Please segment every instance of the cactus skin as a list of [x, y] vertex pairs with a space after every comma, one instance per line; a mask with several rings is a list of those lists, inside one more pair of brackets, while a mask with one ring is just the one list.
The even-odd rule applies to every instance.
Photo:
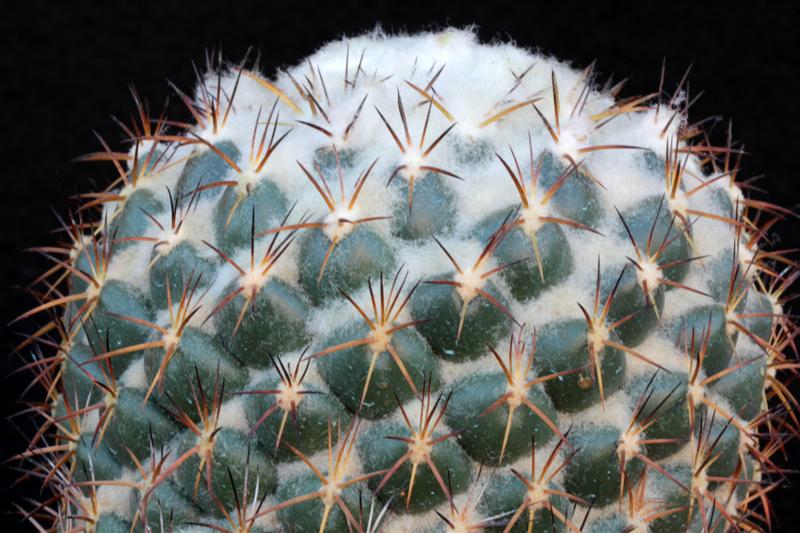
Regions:
[[[126, 157], [109, 150], [86, 159], [114, 161], [118, 179], [65, 224], [68, 241], [43, 281], [50, 289], [40, 305], [19, 317], [50, 320], [23, 348], [38, 345], [37, 380], [47, 387], [42, 430], [20, 458], [54, 490], [53, 530], [187, 532], [203, 528], [241, 532], [359, 531], [476, 532], [765, 530], [762, 496], [776, 485], [762, 484], [776, 467], [771, 457], [797, 427], [782, 379], [794, 366], [787, 352], [797, 330], [782, 305], [795, 271], [772, 267], [779, 254], [761, 255], [759, 221], [787, 212], [769, 203], [749, 201], [737, 185], [737, 149], [699, 143], [678, 89], [675, 94], [616, 100], [619, 87], [596, 87], [591, 68], [582, 71], [509, 45], [482, 45], [470, 31], [452, 30], [411, 36], [366, 35], [333, 43], [272, 81], [241, 67], [212, 63], [193, 96], [178, 92], [195, 122], [182, 129], [149, 117], [140, 101], [134, 146]], [[85, 209], [99, 213], [87, 228]]]

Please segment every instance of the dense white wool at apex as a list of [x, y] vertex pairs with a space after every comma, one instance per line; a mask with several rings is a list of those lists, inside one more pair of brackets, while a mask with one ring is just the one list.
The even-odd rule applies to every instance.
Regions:
[[[593, 88], [584, 94], [585, 75], [565, 63], [506, 43], [481, 44], [472, 30], [451, 29], [414, 35], [388, 35], [379, 31], [330, 43], [304, 62], [279, 73], [270, 83], [280, 95], [233, 69], [221, 77], [221, 92], [230, 95], [236, 86], [236, 105], [210, 141], [232, 140], [245, 156], [250, 152], [257, 118], [264, 124], [268, 110], [275, 106], [279, 113], [278, 134], [288, 133], [287, 137], [256, 178], [273, 180], [300, 207], [324, 220], [331, 216], [320, 196], [298, 167], [298, 162], [311, 166], [310, 153], [331, 146], [331, 138], [300, 122], [313, 123], [340, 137], [349, 128], [348, 140], [335, 142], [339, 150], [350, 150], [355, 156], [352, 171], [323, 173], [338, 204], [349, 198], [357, 179], [373, 160], [378, 160], [357, 201], [359, 216], [384, 216], [398, 200], [396, 191], [385, 186], [385, 180], [406, 156], [392, 140], [378, 111], [385, 117], [405, 146], [404, 129], [398, 109], [398, 97], [402, 100], [412, 142], [403, 150], [418, 154], [420, 144], [426, 148], [447, 126], [456, 126], [423, 161], [442, 169], [464, 169], [464, 149], [487, 150], [486, 156], [469, 163], [468, 174], [452, 188], [456, 196], [459, 228], [464, 232], [485, 216], [519, 204], [513, 185], [492, 150], [508, 160], [513, 149], [523, 170], [530, 166], [529, 149], [536, 155], [546, 149], [575, 156], [604, 187], [605, 209], [622, 209], [648, 196], [661, 194], [665, 176], [644, 173], [635, 150], [579, 151], [583, 148], [606, 145], [632, 145], [660, 153], [684, 117], [668, 121], [673, 110], [663, 106], [659, 115], [650, 110], [621, 115], [600, 129], [591, 130], [589, 117], [613, 105], [614, 98]], [[323, 88], [325, 115], [311, 112], [298, 97], [293, 82], [307, 77]], [[719, 237], [720, 224], [705, 218], [693, 222], [694, 238], [715, 251], [729, 242]], [[567, 236], [591, 244], [603, 263], [617, 261], [620, 242], [615, 236], [590, 240], [572, 231]], [[557, 80], [561, 133], [556, 144], [533, 108], [537, 108], [552, 126], [555, 122], [552, 79]], [[145, 182], [149, 189], [171, 186], [180, 170], [180, 162]], [[190, 224], [182, 230], [181, 239], [214, 241], [201, 224]], [[689, 198], [694, 209], [716, 214], [720, 209], [706, 193]], [[214, 93], [218, 79], [209, 73], [204, 91]], [[370, 224], [380, 234], [388, 234], [389, 224], [381, 221]], [[437, 105], [431, 109], [418, 88], [433, 96]], [[417, 244], [409, 242], [398, 251], [402, 257]], [[427, 113], [431, 113], [424, 143], [421, 138]], [[724, 180], [705, 188], [704, 193], [726, 184]], [[690, 168], [698, 169], [694, 157], [690, 157]], [[197, 101], [209, 97], [198, 90]], [[353, 211], [341, 205], [336, 213]], [[119, 270], [114, 276], [122, 279], [126, 274]], [[126, 260], [119, 268], [135, 264]], [[434, 80], [433, 89], [424, 90]]]

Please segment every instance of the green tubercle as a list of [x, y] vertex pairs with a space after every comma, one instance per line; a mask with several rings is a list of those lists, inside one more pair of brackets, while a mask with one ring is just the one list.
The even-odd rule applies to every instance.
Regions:
[[617, 227], [617, 236], [630, 242], [631, 236], [639, 253], [630, 257], [640, 262], [654, 262], [660, 267], [659, 271], [664, 278], [676, 282], [682, 280], [689, 271], [691, 249], [681, 221], [671, 213], [667, 200], [662, 196], [654, 196], [642, 200], [621, 212]]
[[[501, 271], [500, 275], [508, 285], [511, 296], [520, 301], [526, 301], [536, 297], [545, 290], [564, 280], [573, 272], [573, 257], [564, 232], [557, 224], [547, 223], [538, 228], [532, 235], [525, 233], [524, 225], [509, 232], [495, 249], [493, 254], [499, 265], [513, 265]], [[504, 221], [509, 213], [501, 211], [491, 215], [479, 223], [476, 229], [476, 236], [485, 243]]]
[[717, 416], [715, 412], [708, 410], [704, 415], [700, 416], [695, 424], [695, 437], [698, 441], [703, 458], [712, 458], [705, 463], [704, 474], [709, 477], [716, 478], [708, 481], [710, 489], [716, 488], [721, 480], [729, 478], [736, 470], [739, 463], [740, 431], [735, 422]]
[[[621, 473], [618, 451], [621, 436], [619, 430], [613, 427], [596, 425], [584, 425], [575, 429], [570, 435], [570, 441], [576, 451], [565, 467], [563, 481], [565, 490], [572, 494], [593, 502], [595, 507], [602, 508], [617, 500], [620, 494], [620, 486], [623, 481]], [[628, 456], [626, 461], [625, 470], [628, 479], [637, 479], [644, 465], [638, 458]], [[647, 455], [647, 451], [641, 446], [640, 453]]]
[[[94, 311], [85, 321], [84, 329], [91, 346], [98, 352], [97, 356], [147, 342], [151, 335], [152, 330], [136, 320], [154, 321], [154, 315], [151, 309], [151, 303], [141, 291], [131, 284], [118, 280], [110, 280], [105, 282], [100, 292], [97, 305]], [[109, 356], [109, 360], [117, 377], [138, 357], [137, 352]]]
[[[277, 512], [280, 523], [286, 531], [297, 532], [318, 532], [325, 517], [324, 533], [349, 533], [353, 530], [349, 523], [346, 515], [336, 501], [332, 502], [328, 514], [324, 517], [326, 505], [321, 498], [315, 498], [278, 510]], [[282, 502], [289, 501], [320, 490], [322, 486], [321, 482], [313, 473], [306, 472], [291, 477], [281, 483], [276, 493], [276, 498]], [[356, 484], [348, 487], [341, 492], [340, 498], [353, 516], [358, 517], [359, 494], [369, 494], [369, 490], [362, 484]]]
[[184, 241], [163, 254], [156, 248], [151, 255], [151, 265], [149, 279], [151, 301], [160, 308], [166, 308], [168, 300], [167, 295], [167, 285], [169, 285], [170, 298], [173, 303], [179, 301], [184, 291], [200, 294], [213, 282], [221, 265], [219, 259], [200, 252], [195, 245]]
[[[190, 156], [182, 171], [178, 181], [178, 190], [190, 193], [194, 190], [224, 181], [228, 173], [233, 171], [230, 165], [213, 149], [207, 146], [200, 145]], [[241, 156], [240, 151], [232, 141], [225, 140], [214, 144], [214, 148], [229, 158], [233, 162], [237, 164]], [[214, 187], [203, 190], [203, 197], [217, 197], [225, 187]]]
[[[553, 432], [543, 418], [515, 395], [497, 406], [493, 405], [511, 388], [504, 374], [496, 374], [479, 374], [468, 376], [462, 380], [454, 390], [446, 415], [446, 420], [449, 426], [460, 431], [457, 437], [459, 443], [475, 461], [494, 466], [499, 462], [509, 417], [509, 411], [514, 409], [503, 458], [504, 464], [530, 453], [532, 433], [537, 443], [544, 444], [553, 436]], [[557, 427], [557, 416], [552, 403], [547, 395], [536, 387], [531, 387], [525, 390], [524, 402], [529, 402]], [[490, 412], [485, 411], [494, 406]]]
[[[348, 234], [331, 247], [332, 242], [322, 229], [309, 230], [300, 243], [299, 271], [301, 284], [312, 302], [317, 305], [340, 295], [340, 291], [351, 293], [365, 285], [369, 278], [377, 279], [380, 274], [391, 272], [394, 267], [394, 253], [382, 237], [364, 225], [358, 225]], [[330, 248], [330, 254], [326, 264], [325, 259]]]
[[649, 523], [651, 533], [681, 533], [685, 531], [690, 518], [690, 514], [698, 514], [697, 502], [693, 500], [688, 490], [692, 485], [692, 471], [690, 465], [677, 464], [664, 467], [668, 476], [657, 470], [651, 470], [648, 474], [650, 478], [650, 485], [655, 493], [659, 495], [659, 499], [663, 508], [660, 516]]
[[93, 349], [81, 342], [73, 346], [65, 356], [62, 380], [64, 390], [63, 393], [73, 405], [90, 405], [99, 400], [104, 394], [103, 390], [94, 383], [101, 383], [107, 386], [108, 363], [99, 361], [87, 361], [99, 355]]
[[113, 415], [109, 423], [104, 439], [115, 459], [121, 464], [129, 468], [134, 468], [136, 463], [132, 457], [141, 462], [151, 455], [152, 449], [158, 449], [168, 443], [177, 432], [178, 427], [173, 419], [152, 401], [145, 402], [145, 390], [123, 387], [118, 390], [115, 399]]
[[[507, 524], [517, 512], [522, 505], [526, 506], [508, 533], [528, 533], [529, 522], [532, 522], [532, 533], [544, 533], [561, 532], [567, 530], [562, 521], [551, 513], [547, 505], [540, 501], [535, 502], [526, 501], [528, 490], [525, 484], [517, 477], [508, 470], [495, 472], [486, 482], [486, 488], [482, 498], [477, 507], [481, 515], [485, 517], [497, 517], [494, 521], [499, 526], [487, 528], [487, 531], [498, 532], [504, 531], [503, 524]], [[568, 499], [560, 496], [549, 496], [546, 503], [550, 505], [565, 516], [569, 516], [571, 505]], [[560, 490], [558, 486], [551, 484], [550, 488]]]
[[[561, 217], [592, 227], [596, 224], [602, 211], [601, 197], [599, 191], [599, 187], [592, 178], [583, 171], [582, 167], [578, 167], [577, 171], [572, 173], [563, 183], [553, 197], [552, 203]], [[548, 190], [572, 164], [566, 160], [560, 160], [552, 152], [545, 152], [538, 163], [542, 165], [537, 187], [544, 191]]]
[[[696, 357], [704, 351], [703, 364], [703, 370], [710, 376], [726, 369], [733, 355], [735, 338], [729, 329], [725, 308], [720, 305], [712, 304], [694, 307], [685, 312], [671, 324], [671, 330], [677, 346], [681, 349], [690, 348], [693, 352], [691, 357]], [[694, 336], [694, 344], [691, 343]]]
[[105, 442], [98, 442], [91, 433], [81, 433], [75, 449], [76, 457], [76, 466], [74, 477], [77, 481], [84, 482], [90, 482], [96, 480], [116, 479], [120, 475], [121, 467], [108, 448]]
[[[221, 308], [217, 317], [217, 340], [235, 358], [245, 364], [262, 368], [271, 366], [270, 355], [277, 356], [300, 349], [310, 341], [307, 331], [307, 321], [310, 310], [308, 302], [300, 291], [277, 277], [269, 277], [263, 285], [256, 289], [258, 293], [252, 299], [245, 289]], [[239, 289], [239, 282], [235, 281], [223, 291], [223, 299]]]
[[[249, 426], [255, 431], [256, 441], [262, 450], [272, 456], [276, 462], [294, 461], [298, 457], [285, 445], [288, 443], [307, 454], [312, 454], [325, 448], [326, 444], [325, 436], [329, 422], [346, 421], [350, 416], [338, 400], [333, 396], [297, 382], [302, 375], [305, 366], [301, 364], [299, 374], [289, 370], [290, 382], [284, 375], [282, 380], [277, 371], [271, 373], [266, 377], [244, 391], [245, 409]], [[333, 435], [333, 445], [337, 442], [336, 435]], [[294, 412], [292, 412], [292, 401], [294, 401]]]
[[285, 196], [276, 185], [267, 178], [262, 178], [253, 185], [242, 189], [235, 187], [226, 188], [214, 209], [213, 216], [214, 231], [219, 249], [229, 254], [237, 249], [249, 246], [251, 237], [259, 235], [269, 230], [279, 227], [288, 207]]
[[[195, 447], [195, 452], [179, 467], [175, 478], [185, 495], [189, 497], [207, 512], [217, 515], [223, 514], [221, 506], [228, 512], [234, 511], [238, 496], [246, 490], [248, 494], [256, 494], [256, 485], [260, 495], [274, 492], [277, 482], [277, 472], [272, 462], [260, 452], [244, 434], [236, 430], [228, 428], [222, 428], [213, 433], [213, 437], [199, 436], [187, 430], [179, 440], [176, 453], [180, 456]], [[245, 489], [245, 478], [248, 484]]]
[[[572, 412], [585, 409], [601, 401], [599, 380], [593, 379], [589, 365], [593, 365], [589, 352], [587, 323], [583, 318], [563, 320], [545, 325], [538, 331], [536, 364], [538, 375], [543, 376], [582, 368], [581, 371], [565, 375], [558, 379], [547, 380], [544, 388], [558, 410]], [[626, 364], [626, 355], [621, 350], [606, 346], [599, 353], [600, 369], [603, 385], [603, 393], [606, 398], [622, 387], [624, 380]], [[613, 331], [610, 337], [614, 338]]]
[[[170, 479], [157, 485], [147, 498], [146, 515], [148, 527], [157, 531], [162, 523], [176, 526], [187, 525], [195, 520], [200, 510], [191, 501]], [[135, 515], [142, 510], [139, 505], [132, 504], [131, 514]], [[139, 499], [143, 496], [139, 490]]]
[[118, 252], [135, 243], [137, 237], [145, 236], [152, 225], [151, 216], [156, 216], [165, 209], [165, 203], [151, 190], [139, 188], [129, 195], [125, 200], [121, 210], [112, 218], [108, 231], [113, 239], [113, 249]]
[[[688, 375], [679, 372], [667, 373], [659, 371], [654, 375], [643, 375], [633, 379], [626, 388], [630, 399], [636, 405], [643, 401], [638, 417], [639, 422], [647, 425], [647, 439], [674, 441], [675, 442], [659, 442], [648, 447], [648, 457], [655, 460], [661, 460], [673, 454], [684, 447], [690, 440], [691, 435], [689, 409], [687, 401], [689, 390]], [[697, 406], [698, 412], [702, 411], [702, 406]]]
[[103, 513], [98, 518], [94, 526], [94, 533], [130, 533], [132, 527], [130, 523], [117, 515], [112, 513]]
[[610, 271], [603, 278], [604, 282], [603, 293], [600, 297], [603, 301], [614, 291], [608, 313], [608, 321], [612, 323], [621, 322], [613, 331], [626, 346], [632, 347], [639, 344], [651, 334], [659, 324], [664, 308], [665, 286], [648, 287], [648, 293], [646, 297], [635, 266], [628, 265], [621, 271]]
[[[414, 293], [410, 301], [411, 313], [414, 320], [424, 321], [417, 326], [418, 331], [426, 338], [434, 352], [443, 359], [449, 361], [460, 361], [474, 359], [486, 353], [488, 344], [494, 345], [510, 331], [511, 319], [494, 304], [482, 296], [476, 296], [467, 303], [460, 335], [459, 330], [464, 303], [455, 286], [434, 283], [422, 283]], [[505, 305], [505, 299], [490, 280], [482, 288], [501, 305]], [[451, 276], [445, 280], [453, 280]]]
[[[446, 496], [427, 460], [435, 466], [442, 480], [450, 480], [447, 490], [455, 495], [467, 489], [472, 478], [469, 457], [451, 437], [431, 446], [425, 456], [413, 452], [387, 480], [378, 475], [369, 481], [370, 488], [375, 489], [383, 483], [379, 496], [384, 501], [393, 495], [398, 495], [406, 502], [408, 512], [416, 513], [429, 510], [446, 502]], [[357, 445], [366, 472], [372, 472], [391, 468], [412, 449], [409, 444], [393, 437], [409, 438], [414, 436], [408, 428], [395, 422], [379, 422], [363, 432]], [[412, 470], [415, 470], [414, 484], [409, 497], [409, 486]], [[437, 433], [431, 436], [434, 439], [443, 435]]]
[[[415, 398], [428, 379], [433, 390], [439, 390], [439, 370], [436, 359], [424, 338], [412, 327], [398, 330], [391, 334], [384, 349], [377, 347], [386, 344], [384, 339], [327, 353], [318, 358], [316, 367], [323, 379], [334, 393], [350, 411], [369, 419], [382, 418], [396, 410], [398, 401], [404, 403]], [[337, 329], [329, 339], [324, 342], [321, 353], [359, 339], [375, 338], [373, 332], [361, 321]], [[374, 364], [366, 393], [364, 391], [374, 358]], [[390, 352], [390, 349], [398, 357], [400, 364]]]
[[397, 203], [393, 213], [392, 222], [392, 231], [394, 235], [406, 240], [420, 240], [448, 234], [453, 228], [456, 218], [455, 198], [444, 179], [439, 174], [428, 173], [414, 179], [414, 190], [409, 202], [408, 182], [404, 181], [397, 188], [399, 197], [405, 200]]
[[167, 410], [177, 409], [196, 421], [201, 416], [197, 402], [203, 393], [210, 394], [216, 384], [224, 383], [228, 391], [241, 389], [247, 379], [247, 371], [240, 363], [228, 355], [212, 335], [195, 327], [189, 326], [184, 329], [176, 345], [150, 349], [144, 353], [144, 365], [148, 384], [153, 387], [153, 398]]
[[755, 419], [762, 410], [765, 401], [764, 394], [764, 388], [767, 369], [767, 356], [759, 352], [750, 356], [740, 356], [740, 360], [731, 362], [732, 371], [720, 377], [709, 384], [709, 390], [725, 399], [732, 409], [732, 413], [741, 419], [749, 421]]
[[[778, 321], [782, 313], [776, 311], [772, 298], [768, 295], [761, 292], [752, 287], [747, 293], [746, 303], [743, 306], [743, 310], [735, 318], [749, 333], [759, 338], [765, 342], [769, 342], [773, 331], [773, 327]], [[746, 332], [741, 336], [749, 336]]]

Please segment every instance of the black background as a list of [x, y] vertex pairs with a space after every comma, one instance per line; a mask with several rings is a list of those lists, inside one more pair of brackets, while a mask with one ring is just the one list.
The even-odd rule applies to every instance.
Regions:
[[[44, 260], [22, 249], [51, 242], [56, 220], [50, 208], [63, 213], [72, 194], [104, 186], [113, 173], [109, 165], [71, 163], [73, 157], [99, 149], [93, 129], [119, 147], [120, 133], [109, 115], [127, 118], [133, 109], [130, 84], [157, 110], [170, 95], [169, 117], [186, 119], [186, 111], [166, 86], [166, 77], [188, 92], [193, 83], [191, 59], [201, 63], [206, 47], [221, 46], [227, 59], [238, 61], [251, 44], [261, 53], [261, 68], [270, 77], [278, 67], [295, 64], [328, 40], [369, 30], [379, 23], [387, 30], [418, 30], [476, 23], [481, 39], [510, 38], [522, 46], [535, 47], [582, 67], [597, 59], [597, 70], [616, 79], [631, 76], [622, 96], [648, 93], [657, 89], [662, 58], [667, 57], [667, 90], [673, 89], [688, 65], [695, 63], [689, 79], [691, 94], [707, 91], [692, 108], [692, 120], [715, 116], [733, 119], [733, 133], [750, 154], [744, 159], [742, 178], [764, 175], [760, 183], [779, 204], [795, 209], [800, 199], [797, 182], [800, 128], [798, 66], [800, 11], [789, 2], [754, 3], [662, 2], [526, 2], [484, 1], [469, 7], [459, 2], [413, 4], [406, 0], [374, 4], [337, 0], [312, 5], [296, 1], [207, 4], [167, 1], [88, 4], [5, 1], [0, 20], [0, 256], [2, 354], [9, 353], [18, 330], [31, 331], [33, 323], [7, 328], [4, 324], [34, 303], [22, 288], [45, 268]], [[777, 531], [798, 531], [798, 488], [789, 486], [773, 496]], [[8, 487], [17, 474], [6, 468], [0, 481], [0, 508], [10, 512], [12, 502], [38, 493], [35, 486]], [[27, 377], [17, 376], [1, 381], [4, 415], [14, 411]], [[0, 459], [20, 451], [25, 444], [10, 424], [1, 424], [0, 429]], [[800, 247], [800, 223], [792, 219], [779, 225], [780, 247]], [[3, 530], [27, 530], [12, 517], [0, 515]], [[721, 122], [711, 133], [712, 141], [723, 143], [726, 122]], [[4, 376], [19, 363], [16, 358], [1, 356]], [[795, 463], [800, 460], [800, 447], [794, 446]]]

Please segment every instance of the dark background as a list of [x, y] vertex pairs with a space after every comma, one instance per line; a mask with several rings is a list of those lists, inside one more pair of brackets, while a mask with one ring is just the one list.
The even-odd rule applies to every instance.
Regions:
[[[477, 24], [481, 39], [510, 38], [584, 67], [597, 58], [597, 70], [618, 80], [630, 75], [623, 97], [656, 91], [662, 58], [667, 57], [667, 90], [673, 89], [687, 67], [694, 62], [689, 81], [692, 95], [706, 91], [691, 111], [693, 121], [713, 115], [732, 119], [735, 138], [742, 141], [749, 154], [743, 162], [742, 178], [764, 175], [760, 183], [782, 205], [796, 209], [800, 198], [797, 182], [800, 86], [797, 76], [800, 12], [792, 3], [770, 2], [758, 7], [756, 3], [596, 2], [579, 5], [563, 1], [539, 2], [484, 1], [467, 9], [458, 2], [413, 4], [403, 0], [368, 6], [362, 2], [335, 0], [322, 4], [262, 0], [242, 6], [230, 1], [212, 5], [164, 1], [79, 6], [78, 2], [6, 2], [0, 21], [0, 268], [2, 354], [9, 353], [18, 330], [31, 332], [33, 323], [5, 328], [5, 324], [33, 303], [22, 287], [45, 269], [44, 260], [22, 249], [52, 242], [56, 219], [49, 207], [63, 214], [70, 195], [104, 186], [112, 174], [110, 165], [72, 163], [74, 157], [99, 149], [93, 129], [120, 148], [120, 132], [109, 115], [126, 119], [134, 108], [128, 87], [133, 84], [156, 111], [170, 95], [169, 117], [184, 120], [188, 114], [167, 87], [166, 77], [188, 92], [193, 86], [192, 60], [202, 63], [205, 47], [221, 46], [227, 60], [238, 61], [252, 44], [261, 54], [261, 69], [271, 77], [277, 68], [298, 62], [328, 40], [369, 30], [379, 23], [388, 31], [429, 29], [448, 25]], [[777, 530], [797, 531], [800, 526], [797, 507], [800, 490], [791, 485], [773, 495]], [[37, 494], [36, 486], [9, 487], [16, 474], [5, 467], [0, 484], [0, 511], [10, 511], [12, 502]], [[27, 377], [17, 376], [0, 381], [5, 416], [15, 411]], [[23, 450], [24, 442], [11, 425], [0, 422], [0, 459]], [[782, 247], [800, 247], [800, 224], [794, 219], [778, 225]], [[0, 515], [3, 530], [27, 530], [12, 517]], [[723, 143], [726, 122], [720, 122], [710, 135], [715, 143]], [[4, 376], [19, 363], [17, 358], [1, 356]], [[795, 463], [800, 459], [800, 447], [794, 446]]]

